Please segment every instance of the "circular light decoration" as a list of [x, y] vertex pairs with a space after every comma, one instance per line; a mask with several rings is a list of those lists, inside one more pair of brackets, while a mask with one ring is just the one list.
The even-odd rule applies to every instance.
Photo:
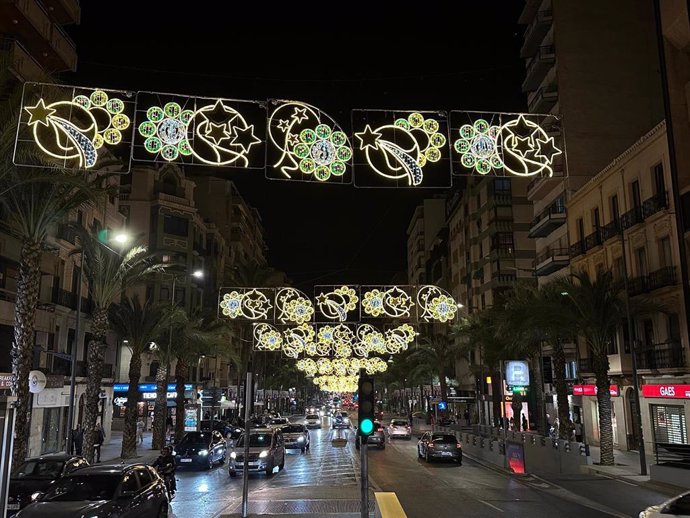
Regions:
[[335, 320], [343, 322], [348, 320], [348, 313], [356, 309], [359, 298], [356, 292], [353, 288], [346, 286], [342, 286], [330, 292], [322, 293], [316, 297], [316, 303], [321, 314], [326, 318], [330, 320]]
[[368, 123], [363, 131], [354, 135], [359, 141], [359, 149], [364, 151], [368, 165], [379, 176], [393, 180], [407, 180], [408, 186], [417, 186], [422, 184], [424, 178], [423, 169], [427, 162], [438, 162], [443, 156], [443, 149], [446, 145], [446, 138], [439, 130], [439, 122], [433, 119], [426, 119], [420, 112], [413, 112], [406, 118], [399, 118], [393, 124], [380, 126], [374, 130]]
[[284, 337], [283, 344], [283, 351], [285, 355], [293, 358], [297, 358], [299, 354], [306, 351], [309, 346], [314, 346], [314, 353], [316, 353], [315, 345], [313, 342], [315, 335], [315, 331], [312, 325], [306, 324], [302, 324], [296, 327], [285, 329], [283, 332]]
[[268, 132], [269, 142], [278, 152], [278, 160], [272, 165], [290, 180], [293, 174], [301, 173], [302, 177], [308, 176], [319, 182], [325, 182], [334, 177], [342, 177], [347, 171], [352, 155], [352, 149], [347, 136], [332, 119], [316, 108], [304, 103], [296, 102], [286, 102], [279, 105], [271, 114], [268, 121]]
[[404, 351], [408, 349], [409, 344], [413, 342], [416, 336], [416, 331], [410, 324], [404, 324], [388, 330], [385, 332], [385, 344], [386, 352], [390, 354], [396, 354]]
[[269, 311], [273, 307], [267, 296], [256, 288], [252, 288], [245, 291], [234, 290], [229, 293], [225, 293], [219, 305], [221, 309], [222, 314], [232, 319], [244, 318], [250, 320], [264, 320], [268, 318]]
[[278, 313], [276, 318], [282, 323], [292, 323], [301, 324], [310, 321], [314, 313], [313, 303], [301, 291], [289, 287], [279, 289], [276, 294], [276, 309]]
[[374, 317], [385, 316], [393, 318], [406, 318], [410, 316], [410, 310], [414, 303], [409, 295], [403, 290], [396, 286], [394, 286], [386, 290], [372, 289], [364, 292], [362, 303], [362, 307], [365, 314]]
[[147, 120], [139, 124], [138, 131], [141, 136], [145, 138], [144, 147], [148, 153], [162, 157], [165, 161], [175, 161], [180, 155], [188, 156], [193, 153], [187, 137], [187, 125], [195, 113], [191, 110], [183, 110], [177, 102], [168, 102], [163, 107], [157, 106], [152, 106], [147, 109], [146, 114]]
[[316, 363], [313, 359], [309, 358], [305, 358], [297, 361], [296, 367], [299, 371], [304, 372], [308, 375], [311, 376], [315, 375], [319, 371]]
[[254, 345], [256, 350], [271, 351], [275, 351], [281, 349], [283, 342], [282, 334], [273, 326], [270, 324], [262, 323], [260, 324], [254, 324], [253, 331]]
[[446, 322], [453, 319], [458, 309], [458, 305], [450, 295], [439, 287], [431, 285], [425, 285], [418, 288], [417, 297], [417, 303], [422, 311], [419, 317], [427, 322], [433, 321], [442, 322]]
[[555, 157], [563, 152], [555, 146], [554, 138], [547, 135], [546, 131], [537, 124], [521, 115], [517, 118], [503, 124], [498, 133], [498, 139], [502, 143], [503, 159], [503, 165], [506, 171], [512, 175], [525, 177], [539, 175], [553, 177], [552, 163]]
[[503, 167], [503, 163], [499, 155], [498, 135], [500, 130], [500, 126], [493, 126], [483, 119], [477, 119], [473, 125], [466, 124], [461, 127], [459, 131], [460, 137], [454, 143], [454, 148], [461, 156], [460, 160], [463, 166], [469, 169], [475, 168], [476, 172], [482, 175], [486, 175], [494, 169], [499, 169]]
[[320, 390], [328, 392], [336, 392], [341, 393], [356, 392], [358, 388], [358, 376], [334, 376], [322, 376], [314, 377], [313, 383], [318, 386]]
[[321, 375], [325, 375], [330, 374], [333, 370], [333, 366], [330, 360], [326, 358], [319, 358], [316, 363], [318, 372]]
[[115, 146], [123, 140], [122, 132], [130, 126], [130, 118], [124, 113], [125, 103], [119, 98], [109, 98], [105, 91], [97, 90], [88, 95], [77, 95], [70, 101], [58, 101], [46, 105], [44, 99], [40, 98], [36, 105], [24, 107], [29, 116], [27, 124], [32, 130], [34, 140], [43, 153], [61, 160], [75, 160], [77, 167], [86, 169], [94, 167], [97, 161], [97, 150], [105, 145]]

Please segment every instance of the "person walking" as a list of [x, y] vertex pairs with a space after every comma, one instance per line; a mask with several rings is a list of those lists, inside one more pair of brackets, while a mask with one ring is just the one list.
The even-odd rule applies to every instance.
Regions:
[[139, 417], [136, 424], [136, 433], [137, 443], [139, 444], [143, 444], [144, 437], [143, 436], [145, 425], [142, 418], [140, 417]]
[[466, 408], [464, 412], [463, 416], [465, 420], [466, 426], [470, 426], [471, 425], [470, 414], [469, 408]]
[[97, 423], [95, 428], [94, 445], [94, 453], [96, 457], [96, 463], [100, 463], [101, 449], [102, 445], [105, 439], [105, 435], [100, 423]]
[[82, 455], [83, 441], [83, 430], [81, 424], [78, 424], [76, 429], [73, 432], [73, 445], [76, 455]]
[[522, 413], [522, 422], [521, 420], [522, 428], [525, 431], [529, 430], [528, 429], [528, 422], [524, 413]]
[[583, 437], [582, 434], [582, 425], [579, 419], [574, 423], [574, 428], [575, 438], [576, 442], [582, 442]]

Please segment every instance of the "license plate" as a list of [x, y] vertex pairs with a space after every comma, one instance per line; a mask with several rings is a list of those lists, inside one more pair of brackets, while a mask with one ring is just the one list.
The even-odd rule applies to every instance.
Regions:
[[8, 503], [7, 505], [7, 509], [10, 510], [19, 510], [20, 508], [20, 504], [18, 503]]
[[184, 458], [179, 460], [181, 461], [179, 462], [186, 463], [191, 463], [192, 461], [192, 459], [190, 458]]
[[452, 456], [452, 452], [441, 452], [442, 454], [442, 456]]

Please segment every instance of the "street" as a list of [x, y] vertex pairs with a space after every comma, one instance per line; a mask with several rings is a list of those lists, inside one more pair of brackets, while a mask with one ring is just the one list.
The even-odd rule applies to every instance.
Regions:
[[[384, 450], [371, 450], [369, 454], [370, 486], [373, 491], [394, 491], [409, 518], [429, 518], [431, 509], [434, 517], [535, 516], [584, 517], [635, 516], [647, 506], [667, 499], [669, 495], [652, 489], [617, 480], [589, 475], [563, 476], [546, 481], [533, 476], [512, 476], [484, 466], [466, 457], [461, 465], [437, 462], [429, 464], [417, 457], [416, 449], [417, 439], [413, 436], [412, 440], [392, 440]], [[250, 513], [355, 512], [359, 511], [359, 453], [354, 446], [354, 430], [348, 431], [349, 441], [345, 449], [331, 446], [328, 419], [323, 418], [323, 428], [311, 431], [311, 450], [303, 455], [297, 450], [289, 450], [284, 470], [274, 472], [272, 477], [249, 474]], [[180, 518], [186, 516], [213, 517], [240, 512], [241, 507], [242, 477], [229, 478], [226, 464], [209, 471], [178, 471], [178, 491], [172, 503], [172, 515]], [[303, 416], [292, 416], [291, 421], [300, 422]]]

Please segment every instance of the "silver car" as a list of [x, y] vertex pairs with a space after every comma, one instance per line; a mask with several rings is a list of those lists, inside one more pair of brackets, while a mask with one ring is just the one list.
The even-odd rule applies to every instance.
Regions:
[[406, 419], [392, 419], [389, 425], [388, 430], [388, 434], [390, 439], [395, 438], [403, 438], [409, 440], [411, 439], [411, 429], [409, 421]]
[[249, 457], [246, 463], [244, 457], [244, 443], [246, 436], [246, 432], [239, 438], [234, 449], [230, 454], [229, 471], [230, 477], [235, 477], [238, 471], [241, 471], [246, 468], [249, 472], [265, 472], [267, 476], [271, 475], [275, 466], [278, 466], [279, 470], [283, 469], [285, 462], [285, 450], [283, 436], [279, 429], [275, 428], [259, 428], [251, 430], [249, 437]]
[[310, 449], [310, 435], [305, 425], [299, 424], [289, 424], [284, 426], [280, 429], [283, 436], [285, 449], [300, 449], [302, 453]]
[[321, 428], [321, 419], [319, 415], [315, 413], [313, 414], [307, 414], [305, 417], [304, 423], [307, 428]]

